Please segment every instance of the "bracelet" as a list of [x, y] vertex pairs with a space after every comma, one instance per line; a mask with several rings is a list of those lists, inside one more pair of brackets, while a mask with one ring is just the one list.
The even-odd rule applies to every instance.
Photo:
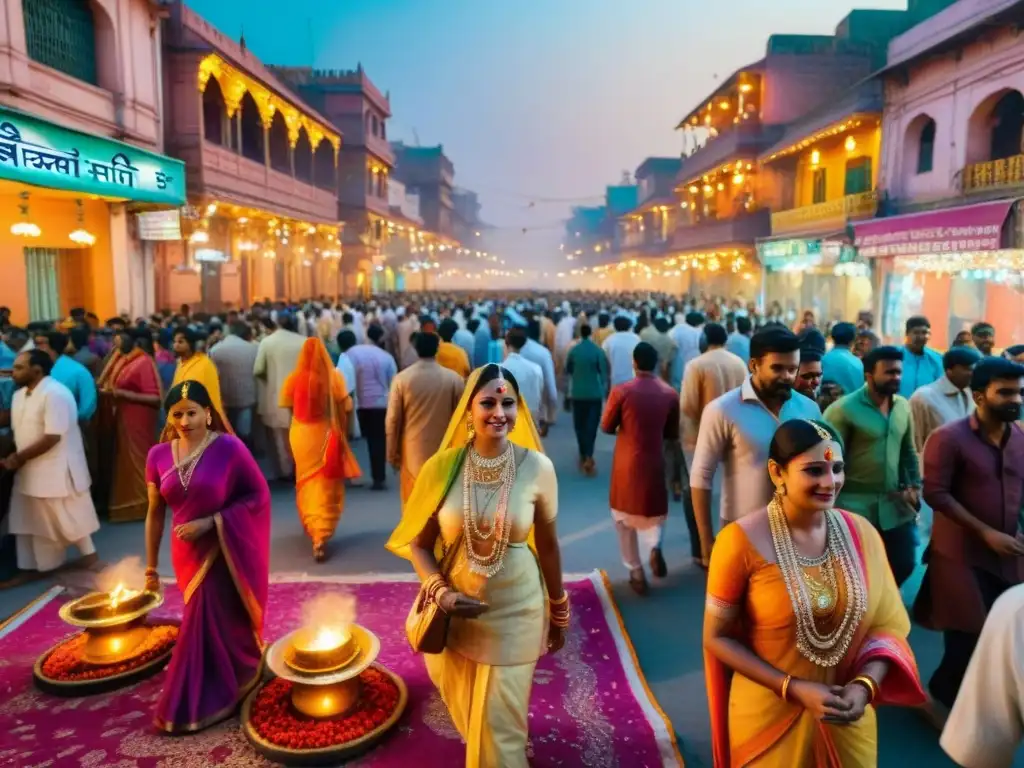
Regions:
[[154, 575], [159, 575], [157, 567], [148, 566], [145, 570], [145, 576]]
[[556, 599], [548, 597], [550, 607], [560, 606], [566, 604], [569, 599], [569, 595], [564, 589], [560, 598]]
[[780, 691], [780, 698], [784, 701], [788, 701], [788, 691], [793, 678], [792, 679], [792, 675], [786, 675], [782, 683]]
[[564, 618], [552, 616], [550, 618], [550, 623], [555, 626], [561, 629], [568, 629], [570, 622], [570, 618], [567, 614]]
[[858, 683], [868, 690], [869, 694], [869, 699], [868, 703], [872, 703], [878, 695], [878, 685], [872, 678], [867, 675], [859, 675], [852, 680], [851, 683]]

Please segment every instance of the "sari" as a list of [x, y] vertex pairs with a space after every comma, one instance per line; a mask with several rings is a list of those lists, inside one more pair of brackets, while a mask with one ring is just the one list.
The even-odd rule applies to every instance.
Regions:
[[[832, 685], [846, 685], [867, 662], [882, 658], [890, 664], [873, 704], [868, 706], [859, 721], [839, 726], [819, 721], [793, 701], [783, 701], [776, 692], [732, 671], [705, 649], [705, 667], [711, 722], [714, 764], [718, 768], [741, 766], [839, 768], [869, 768], [877, 765], [877, 727], [874, 707], [880, 704], [916, 706], [926, 701], [913, 654], [906, 640], [911, 624], [891, 571], [880, 536], [869, 522], [857, 515], [838, 510], [843, 535], [847, 537], [859, 566], [859, 577], [867, 592], [867, 607], [844, 659], [834, 668], [819, 667], [797, 650], [795, 615], [779, 566], [765, 561], [736, 522], [725, 527], [715, 542], [708, 577], [706, 613], [724, 616], [742, 616], [740, 640], [764, 661], [794, 678]], [[847, 598], [841, 580], [835, 616], [842, 616]]]
[[[168, 733], [193, 733], [229, 717], [262, 676], [262, 637], [268, 589], [271, 514], [270, 493], [265, 479], [246, 446], [234, 436], [220, 434], [209, 444], [197, 463], [186, 492], [176, 470], [171, 442], [161, 442], [150, 451], [146, 464], [146, 479], [172, 511], [171, 557], [176, 579], [184, 601], [183, 619], [153, 720], [157, 728]], [[173, 535], [173, 526], [212, 516], [215, 524], [214, 530], [188, 543]]]
[[[145, 519], [148, 507], [148, 497], [146, 481], [146, 463], [149, 452], [156, 440], [160, 407], [119, 400], [115, 407], [116, 442], [114, 448], [112, 482], [108, 514], [111, 521], [119, 522]], [[160, 381], [154, 360], [141, 349], [136, 348], [124, 358], [124, 362], [113, 380], [112, 389], [129, 391], [136, 394], [162, 396]]]
[[177, 385], [186, 380], [196, 381], [203, 385], [207, 391], [213, 406], [213, 410], [217, 412], [227, 432], [233, 435], [233, 431], [229, 422], [222, 402], [218, 371], [213, 361], [204, 353], [196, 352], [186, 361], [179, 361], [173, 378], [172, 387]]
[[[526, 403], [520, 397], [518, 418], [509, 436], [511, 442], [528, 450], [521, 460], [507, 505], [515, 539], [517, 525], [524, 541], [510, 541], [503, 569], [488, 579], [471, 572], [461, 547], [448, 578], [455, 589], [487, 600], [491, 609], [477, 619], [451, 619], [445, 651], [424, 657], [426, 667], [466, 745], [466, 768], [527, 768], [528, 713], [534, 669], [546, 643], [549, 610], [546, 591], [533, 543], [533, 497], [540, 492], [557, 497], [552, 464], [542, 453], [540, 439]], [[442, 530], [433, 548], [438, 562], [462, 530], [460, 480], [468, 441], [466, 420], [471, 394], [483, 368], [479, 368], [471, 374], [438, 452], [422, 467], [398, 524], [386, 545], [390, 552], [409, 560], [410, 545], [436, 514]], [[453, 497], [457, 508], [454, 527], [445, 523], [443, 509], [452, 506]]]
[[332, 365], [324, 344], [318, 338], [309, 338], [304, 342], [296, 368], [286, 379], [280, 392], [279, 406], [293, 411], [289, 434], [289, 440], [296, 467], [296, 501], [302, 525], [316, 548], [320, 548], [334, 533], [343, 511], [345, 494], [345, 479], [358, 478], [362, 473], [347, 440], [347, 422], [353, 406], [344, 377]]

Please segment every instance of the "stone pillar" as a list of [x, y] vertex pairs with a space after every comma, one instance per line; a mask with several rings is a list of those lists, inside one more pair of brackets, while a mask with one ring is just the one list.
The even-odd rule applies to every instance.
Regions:
[[143, 280], [138, 267], [138, 259], [133, 258], [131, 239], [128, 230], [128, 217], [124, 204], [110, 204], [110, 243], [113, 286], [114, 308], [116, 313], [133, 312], [133, 282]]

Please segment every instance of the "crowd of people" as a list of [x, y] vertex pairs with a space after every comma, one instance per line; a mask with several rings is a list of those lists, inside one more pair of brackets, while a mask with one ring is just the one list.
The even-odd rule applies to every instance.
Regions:
[[[597, 431], [615, 435], [608, 504], [629, 586], [641, 597], [669, 571], [663, 545], [666, 518], [681, 503], [695, 565], [707, 570], [704, 646], [715, 765], [870, 766], [878, 760], [874, 704], [913, 706], [944, 731], [942, 746], [962, 766], [1003, 765], [1022, 734], [1014, 644], [1003, 637], [1024, 596], [1024, 433], [1020, 425], [1024, 377], [1024, 344], [996, 351], [996, 328], [978, 322], [942, 354], [930, 347], [930, 319], [911, 317], [900, 345], [883, 344], [870, 312], [824, 326], [814, 316], [702, 296], [533, 292], [521, 295], [390, 294], [352, 302], [266, 302], [209, 316], [184, 307], [147, 318], [101, 320], [79, 308], [62, 320], [16, 328], [0, 307], [0, 416], [0, 486], [7, 561], [18, 565], [0, 588], [70, 567], [96, 569], [98, 521], [146, 520], [147, 581], [154, 590], [167, 509], [172, 513], [172, 561], [186, 603], [184, 623], [155, 722], [165, 731], [190, 732], [228, 716], [256, 681], [270, 563], [270, 480], [294, 483], [296, 506], [316, 561], [326, 560], [351, 486], [387, 489], [389, 465], [399, 485], [403, 516], [387, 548], [411, 561], [423, 584], [421, 596], [449, 617], [444, 651], [424, 656], [475, 766], [525, 766], [529, 690], [538, 656], [561, 648], [569, 619], [556, 531], [557, 479], [542, 439], [570, 411], [581, 475], [595, 477]], [[907, 638], [912, 622], [898, 590], [917, 566], [922, 542], [927, 571], [911, 613], [916, 622], [943, 633], [944, 657], [931, 679], [922, 685]], [[203, 678], [211, 658], [221, 673], [216, 681]], [[998, 650], [980, 660], [979, 641]]]

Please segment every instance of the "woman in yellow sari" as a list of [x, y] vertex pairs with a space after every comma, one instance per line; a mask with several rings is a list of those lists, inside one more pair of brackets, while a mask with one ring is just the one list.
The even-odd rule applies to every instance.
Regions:
[[214, 409], [219, 416], [227, 433], [234, 434], [222, 402], [218, 371], [213, 361], [203, 352], [197, 351], [198, 336], [188, 327], [181, 327], [174, 330], [173, 343], [173, 350], [179, 360], [172, 384], [172, 388], [186, 381], [196, 381], [202, 384], [208, 393]]
[[[473, 371], [439, 451], [422, 467], [399, 524], [386, 545], [390, 551], [412, 561], [426, 592], [451, 618], [444, 652], [424, 656], [427, 668], [466, 744], [466, 768], [527, 768], [527, 716], [534, 669], [543, 650], [558, 651], [569, 623], [569, 602], [563, 586], [555, 520], [557, 513], [557, 482], [552, 462], [540, 451], [540, 439], [512, 374], [493, 363]], [[437, 564], [452, 547], [456, 548], [451, 572], [442, 575]]]
[[321, 563], [326, 558], [326, 543], [333, 536], [344, 507], [345, 479], [360, 477], [361, 471], [347, 441], [347, 421], [353, 407], [344, 378], [333, 366], [323, 342], [316, 338], [309, 338], [304, 342], [296, 368], [285, 380], [279, 396], [279, 407], [292, 409], [289, 440], [296, 466], [296, 493], [299, 515], [307, 535], [312, 539], [314, 559]]
[[778, 492], [769, 506], [725, 527], [714, 544], [709, 571], [704, 629], [704, 647], [715, 767], [758, 766], [773, 768], [868, 768], [877, 765], [877, 733], [874, 704], [920, 705], [925, 700], [914, 658], [906, 640], [911, 626], [878, 534], [867, 520], [832, 507], [845, 478], [841, 440], [831, 427], [818, 421], [794, 420], [780, 425], [770, 446], [769, 472]]

